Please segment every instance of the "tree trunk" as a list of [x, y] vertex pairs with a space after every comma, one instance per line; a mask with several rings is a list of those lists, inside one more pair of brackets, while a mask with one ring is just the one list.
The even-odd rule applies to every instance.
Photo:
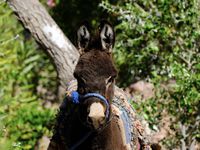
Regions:
[[24, 27], [28, 29], [39, 44], [41, 44], [44, 49], [47, 53], [52, 59], [57, 71], [60, 86], [58, 91], [59, 99], [63, 94], [66, 87], [66, 83], [73, 79], [73, 72], [79, 56], [78, 52], [74, 46], [68, 39], [60, 29], [55, 22], [48, 13], [38, 0], [7, 0], [8, 3], [24, 26]]

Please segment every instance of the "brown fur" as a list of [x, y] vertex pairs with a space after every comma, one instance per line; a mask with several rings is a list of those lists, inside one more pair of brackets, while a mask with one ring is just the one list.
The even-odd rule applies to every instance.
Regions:
[[[95, 38], [91, 39], [83, 38], [84, 43], [79, 43], [81, 49], [81, 55], [78, 62], [74, 72], [74, 76], [78, 82], [78, 87], [77, 91], [81, 94], [85, 94], [91, 92], [99, 93], [104, 96], [108, 101], [110, 105], [112, 102], [112, 98], [114, 94], [114, 80], [117, 75], [117, 72], [113, 63], [112, 54], [106, 50], [102, 49], [101, 42], [101, 38], [99, 34]], [[85, 100], [85, 102], [79, 105], [74, 104], [70, 101], [70, 97], [66, 97], [66, 98], [60, 108], [60, 112], [58, 114], [53, 137], [52, 138], [48, 150], [67, 150], [77, 142], [85, 135], [89, 132], [94, 129], [91, 124], [87, 121], [88, 109], [92, 102], [101, 101], [97, 98], [92, 97]], [[112, 150], [107, 146], [111, 143], [105, 138], [109, 137], [113, 123], [107, 126], [104, 130], [100, 131], [95, 131], [76, 149], [79, 150], [92, 150], [96, 149], [101, 150]], [[109, 46], [114, 44], [114, 38], [106, 35], [104, 36], [107, 37], [106, 42], [113, 42], [111, 43], [105, 43]], [[99, 30], [103, 27], [102, 23]], [[86, 43], [89, 42], [87, 47], [83, 47], [88, 44]], [[86, 33], [83, 31], [80, 33]], [[112, 35], [114, 37], [114, 31]], [[111, 106], [110, 108], [109, 108], [111, 113]], [[108, 82], [109, 84], [105, 83]]]
[[[74, 74], [75, 77], [78, 81], [78, 92], [82, 94], [84, 94], [90, 92], [98, 92], [104, 96], [106, 96], [106, 85], [105, 80], [111, 76], [116, 77], [117, 73], [112, 61], [111, 55], [103, 51], [95, 50], [91, 50], [91, 51], [86, 53], [81, 56], [79, 61], [76, 67]], [[107, 97], [109, 100], [113, 97]], [[113, 91], [110, 93], [113, 94]], [[112, 95], [107, 95], [110, 96]]]
[[[98, 93], [104, 96], [108, 101], [110, 106], [109, 108], [110, 112], [115, 112], [109, 115], [108, 122], [100, 129], [102, 130], [94, 129], [94, 124], [88, 120], [88, 115], [90, 111], [90, 105], [95, 102], [101, 102], [98, 98], [92, 97], [88, 98], [82, 103], [77, 105], [72, 102], [70, 97], [68, 96], [64, 99], [59, 112], [56, 119], [56, 123], [54, 129], [54, 133], [49, 146], [47, 150], [67, 150], [69, 149], [82, 139], [89, 133], [91, 133], [75, 150], [131, 150], [131, 145], [126, 143], [126, 140], [123, 122], [120, 118], [120, 110], [113, 105], [111, 106], [114, 93], [114, 80], [117, 75], [117, 72], [113, 63], [112, 57], [111, 50], [114, 44], [114, 32], [110, 24], [106, 22], [102, 22], [100, 26], [99, 32], [95, 38], [91, 38], [90, 32], [87, 28], [87, 25], [83, 25], [79, 28], [78, 33], [78, 43], [79, 51], [81, 54], [77, 65], [74, 72], [74, 76], [78, 82], [78, 87], [77, 92], [83, 95], [91, 92]], [[138, 138], [139, 133], [134, 129], [135, 136], [133, 142], [135, 149], [139, 150], [143, 150], [150, 149], [149, 145], [143, 141]], [[161, 148], [154, 144], [151, 148], [156, 150]], [[102, 105], [106, 106], [102, 102]]]

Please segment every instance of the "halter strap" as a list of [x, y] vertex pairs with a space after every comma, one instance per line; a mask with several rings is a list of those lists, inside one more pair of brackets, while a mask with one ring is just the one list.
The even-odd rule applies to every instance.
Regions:
[[[102, 101], [106, 106], [106, 112], [105, 117], [106, 115], [107, 123], [109, 123], [110, 122], [112, 118], [109, 119], [109, 104], [107, 99], [103, 96], [98, 93], [88, 93], [84, 95], [80, 95], [77, 91], [72, 91], [70, 96], [73, 103], [78, 104], [79, 104], [85, 100], [86, 99], [91, 97], [95, 97]], [[93, 132], [94, 131], [91, 131], [89, 132], [76, 143], [68, 150], [74, 150], [88, 138]]]
[[91, 97], [95, 97], [102, 101], [106, 106], [106, 118], [110, 117], [109, 116], [109, 105], [107, 99], [103, 96], [97, 93], [88, 93], [83, 96], [83, 100], [88, 98]]
[[80, 95], [77, 91], [73, 91], [72, 93], [71, 91], [71, 98], [73, 103], [78, 104], [85, 100], [86, 99], [91, 97], [95, 97], [102, 101], [106, 106], [106, 118], [110, 117], [109, 116], [109, 104], [106, 98], [98, 93], [88, 93], [84, 95]]

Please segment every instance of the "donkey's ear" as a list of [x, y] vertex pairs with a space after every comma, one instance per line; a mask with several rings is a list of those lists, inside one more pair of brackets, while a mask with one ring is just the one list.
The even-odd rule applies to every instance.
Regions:
[[114, 30], [111, 24], [106, 21], [102, 21], [99, 28], [100, 39], [101, 41], [102, 49], [105, 50], [110, 53], [112, 52], [112, 48], [114, 47], [115, 39], [115, 35]]
[[81, 55], [87, 47], [88, 47], [90, 39], [90, 35], [89, 28], [87, 23], [85, 23], [81, 25], [77, 31], [77, 39], [78, 49], [80, 53]]

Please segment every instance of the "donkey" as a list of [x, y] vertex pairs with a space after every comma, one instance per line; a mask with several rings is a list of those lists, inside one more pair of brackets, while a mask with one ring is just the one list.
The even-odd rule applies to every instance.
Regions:
[[77, 79], [78, 85], [77, 91], [74, 91], [67, 95], [65, 99], [60, 107], [60, 110], [57, 116], [57, 122], [54, 128], [54, 133], [49, 146], [48, 150], [95, 150], [93, 149], [100, 150], [118, 150], [118, 149], [122, 150], [122, 148], [117, 147], [120, 141], [119, 137], [116, 143], [115, 142], [116, 148], [110, 148], [112, 141], [108, 140], [112, 129], [111, 128], [110, 123], [112, 120], [112, 112], [111, 108], [112, 100], [114, 93], [114, 87], [115, 79], [117, 75], [117, 71], [113, 62], [112, 57], [112, 51], [115, 41], [115, 35], [114, 30], [111, 24], [106, 21], [101, 21], [96, 36], [92, 36], [90, 29], [87, 23], [82, 24], [77, 31], [77, 41], [78, 49], [80, 53], [80, 57], [74, 72], [74, 77]]

